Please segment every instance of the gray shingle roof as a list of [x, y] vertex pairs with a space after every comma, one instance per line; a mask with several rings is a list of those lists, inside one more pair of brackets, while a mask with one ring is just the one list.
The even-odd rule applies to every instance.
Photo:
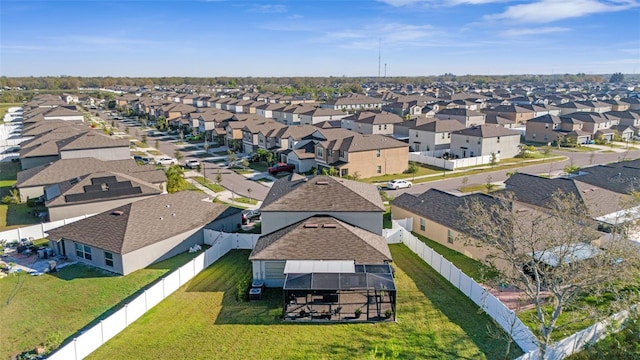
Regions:
[[[124, 254], [140, 249], [184, 232], [201, 228], [208, 224], [224, 213], [227, 207], [210, 201], [202, 201], [205, 196], [198, 192], [185, 191], [177, 193], [161, 195], [124, 205], [82, 220], [48, 231], [48, 238], [53, 239], [65, 238], [115, 253]], [[115, 215], [115, 211], [122, 211], [122, 215]]]
[[275, 182], [266, 196], [261, 209], [263, 211], [303, 211], [348, 212], [352, 211], [363, 212], [377, 212], [384, 211], [384, 206], [380, 195], [375, 185], [330, 176], [318, 175], [309, 179], [303, 176], [294, 174], [280, 179]]
[[381, 236], [348, 224], [329, 216], [313, 216], [302, 221], [260, 237], [249, 258], [251, 260], [353, 260], [357, 263], [382, 263], [386, 261], [391, 261], [391, 255], [385, 238]]
[[109, 171], [121, 173], [129, 175], [150, 183], [157, 184], [166, 181], [166, 176], [162, 170], [157, 169], [152, 165], [137, 165], [133, 159], [107, 161], [103, 161], [95, 158], [78, 158], [74, 159], [63, 159], [47, 164], [19, 172], [17, 175], [16, 187], [21, 187], [44, 186], [59, 183], [77, 177], [100, 171]]
[[481, 194], [471, 194], [459, 197], [436, 189], [430, 189], [420, 195], [416, 195], [405, 193], [391, 201], [391, 206], [396, 206], [420, 216], [438, 223], [460, 232], [466, 233], [467, 229], [462, 218], [461, 219], [459, 208], [467, 206], [468, 202], [479, 201], [485, 208], [489, 208], [494, 205], [498, 204], [499, 200], [487, 195]]

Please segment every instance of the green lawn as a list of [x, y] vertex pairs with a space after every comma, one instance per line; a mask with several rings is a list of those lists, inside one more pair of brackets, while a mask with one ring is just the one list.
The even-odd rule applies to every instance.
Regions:
[[[35, 209], [28, 207], [25, 203], [19, 204], [0, 204], [0, 231], [16, 228], [24, 225], [28, 225], [40, 223], [40, 219], [32, 214]], [[16, 183], [16, 175], [20, 168], [20, 164], [11, 162], [0, 162], [0, 199], [4, 196], [9, 194], [11, 187]]]
[[266, 172], [269, 166], [268, 164], [260, 162], [254, 162], [249, 165], [250, 168], [256, 171], [261, 172]]
[[418, 172], [411, 174], [390, 174], [384, 175], [363, 179], [363, 181], [370, 183], [387, 182], [394, 179], [412, 179], [417, 176], [437, 174], [443, 171], [439, 168], [423, 164], [418, 164]]
[[[476, 306], [403, 245], [390, 245], [397, 273], [395, 279], [398, 290], [398, 323], [362, 324], [285, 324], [280, 321], [282, 292], [269, 288], [260, 302], [243, 303], [235, 301], [234, 290], [239, 279], [250, 274], [251, 268], [247, 250], [234, 250], [207, 269], [87, 358], [94, 359], [134, 358], [139, 359], [266, 359], [361, 359], [393, 357], [408, 359], [501, 359], [505, 343], [487, 335], [488, 317], [478, 313]], [[512, 351], [511, 358], [521, 355], [520, 350]]]
[[9, 108], [16, 107], [22, 107], [23, 104], [21, 103], [0, 103], [0, 123], [2, 123], [4, 119], [4, 117], [7, 112]]
[[494, 278], [498, 275], [496, 272], [486, 265], [463, 254], [449, 248], [441, 244], [414, 232], [415, 233], [411, 233], [428, 246], [448, 260], [464, 273], [477, 281]]
[[20, 273], [0, 279], [0, 319], [2, 319], [0, 342], [0, 358], [5, 359], [16, 353], [33, 349], [41, 344], [51, 350], [57, 347], [65, 340], [97, 318], [117, 309], [117, 305], [141, 289], [170, 271], [182, 265], [198, 254], [185, 253], [122, 277], [93, 268], [81, 265], [72, 265], [61, 269], [56, 273], [36, 277]]
[[194, 180], [202, 185], [215, 192], [220, 192], [225, 190], [225, 188], [218, 184], [213, 183], [209, 180], [201, 176], [200, 176], [193, 177]]
[[252, 205], [256, 205], [258, 202], [257, 200], [244, 197], [237, 197], [232, 200], [235, 202]]

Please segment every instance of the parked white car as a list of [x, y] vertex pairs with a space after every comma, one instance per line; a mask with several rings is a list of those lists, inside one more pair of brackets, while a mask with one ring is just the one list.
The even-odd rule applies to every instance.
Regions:
[[199, 161], [195, 159], [187, 159], [185, 163], [185, 167], [191, 169], [195, 169], [199, 166], [201, 165]]
[[167, 157], [163, 157], [161, 158], [156, 160], [156, 164], [163, 165], [173, 165], [177, 163], [177, 160], [173, 158]]
[[387, 189], [396, 190], [402, 188], [409, 188], [413, 185], [410, 181], [404, 180], [392, 180], [387, 183]]

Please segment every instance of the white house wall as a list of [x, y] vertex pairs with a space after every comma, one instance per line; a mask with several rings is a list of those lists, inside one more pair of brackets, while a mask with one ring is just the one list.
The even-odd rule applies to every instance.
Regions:
[[104, 161], [117, 160], [123, 160], [131, 158], [130, 147], [117, 147], [115, 148], [86, 149], [78, 150], [68, 150], [60, 151], [61, 159], [84, 158], [93, 157]]
[[382, 211], [378, 212], [289, 212], [282, 212], [264, 211], [262, 214], [262, 234], [267, 234], [306, 219], [312, 216], [321, 215], [328, 215], [352, 225], [356, 226], [376, 234], [381, 235], [382, 223]]

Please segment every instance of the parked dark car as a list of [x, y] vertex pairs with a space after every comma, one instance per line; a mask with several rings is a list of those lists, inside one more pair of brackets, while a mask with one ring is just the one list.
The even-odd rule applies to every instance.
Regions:
[[258, 210], [246, 210], [242, 212], [242, 224], [246, 225], [254, 219], [256, 219], [260, 217], [262, 213]]

